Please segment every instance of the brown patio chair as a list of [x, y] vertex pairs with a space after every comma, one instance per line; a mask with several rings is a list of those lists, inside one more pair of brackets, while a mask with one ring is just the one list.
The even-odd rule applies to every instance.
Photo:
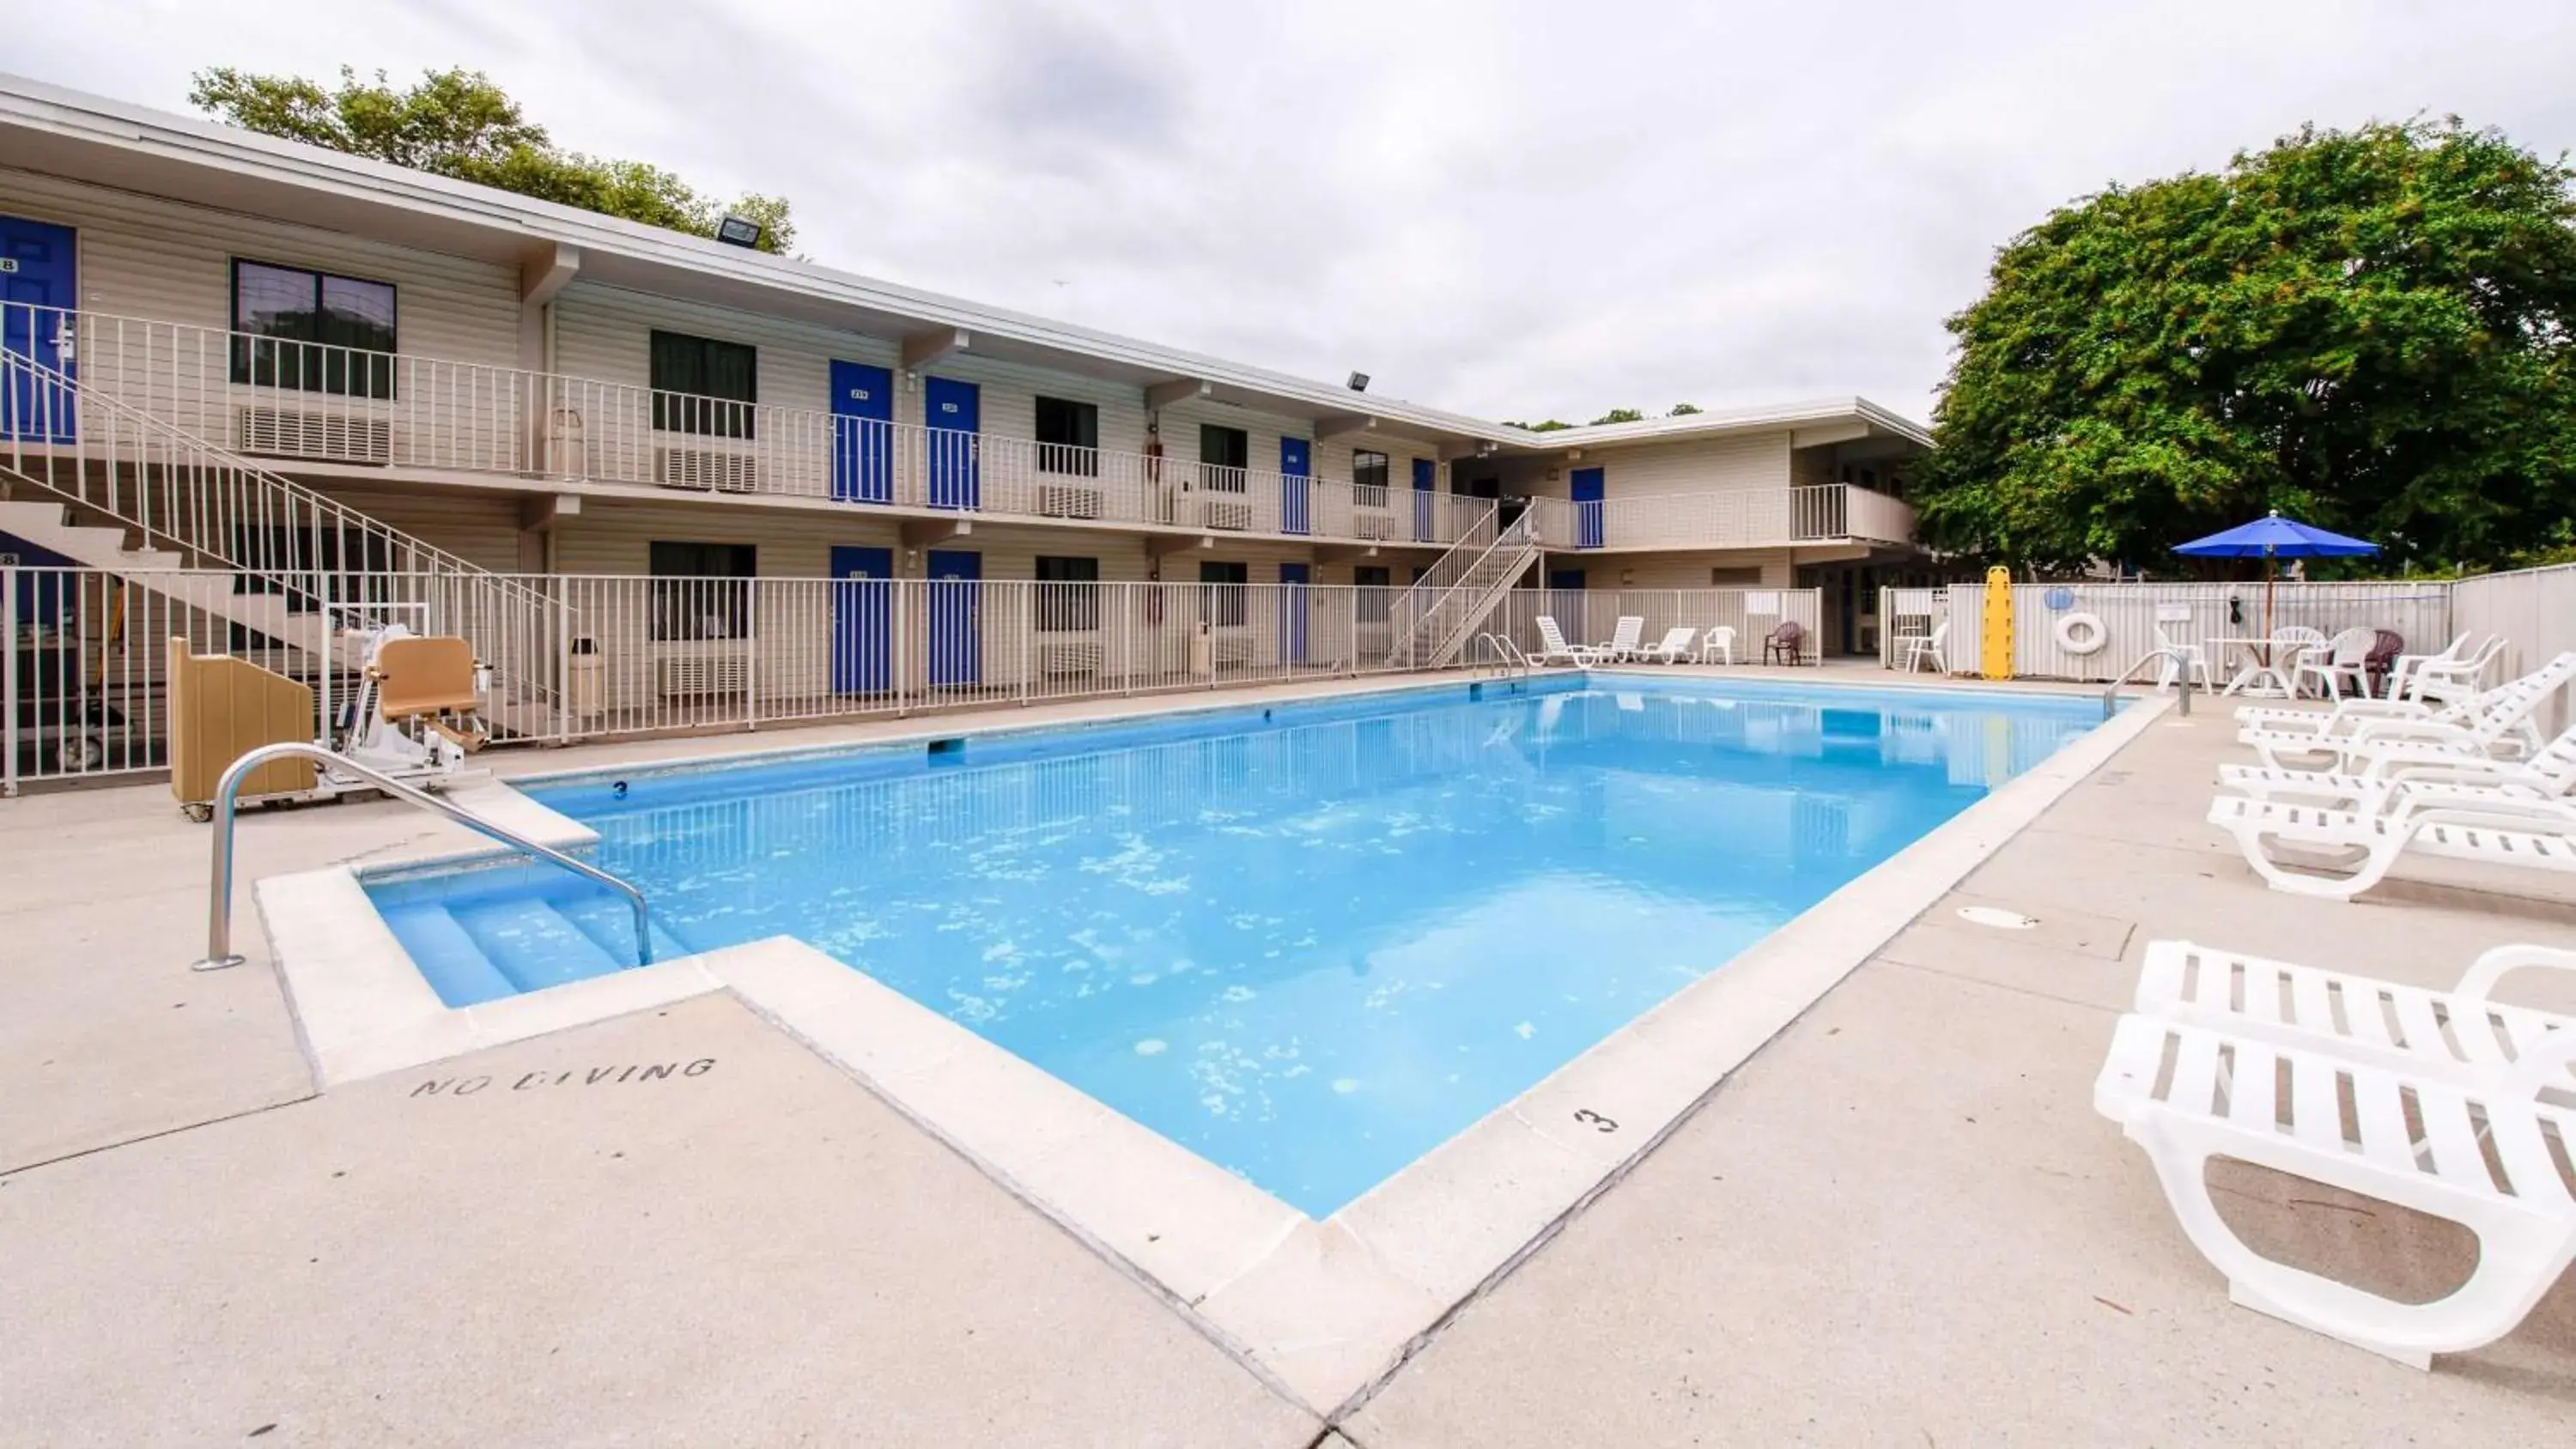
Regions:
[[1764, 644], [1764, 659], [1766, 664], [1777, 662], [1794, 666], [1802, 661], [1805, 630], [1796, 620], [1782, 622], [1765, 637]]
[[2386, 629], [2377, 629], [2375, 642], [2365, 659], [2364, 669], [2369, 683], [2368, 692], [2375, 697], [2385, 696], [2387, 678], [2397, 658], [2404, 651], [2404, 641], [2401, 635]]

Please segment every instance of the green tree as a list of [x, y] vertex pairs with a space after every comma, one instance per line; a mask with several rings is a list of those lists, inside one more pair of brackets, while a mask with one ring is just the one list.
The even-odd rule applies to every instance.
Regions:
[[1701, 414], [1704, 410], [1696, 405], [1684, 401], [1673, 406], [1667, 415], [1669, 417], [1681, 417]]
[[526, 120], [518, 104], [484, 74], [458, 68], [429, 72], [409, 89], [396, 89], [382, 71], [368, 84], [344, 66], [336, 90], [300, 77], [252, 75], [220, 66], [194, 75], [190, 101], [202, 110], [247, 129], [657, 226], [712, 237], [723, 216], [732, 213], [762, 223], [761, 250], [785, 254], [794, 238], [786, 199], [747, 193], [728, 207], [695, 191], [678, 176], [649, 164], [592, 157], [556, 149], [544, 129]]
[[1591, 426], [1636, 422], [1643, 420], [1643, 413], [1638, 409], [1622, 407], [1613, 409], [1602, 416], [1592, 420]]
[[2297, 133], [2212, 175], [2193, 174], [2105, 191], [2062, 208], [2000, 249], [1984, 297], [1948, 321], [1957, 351], [1935, 413], [1936, 446], [1912, 489], [1932, 541], [1967, 554], [2046, 568], [2097, 558], [2171, 566], [2170, 546], [2275, 508], [2323, 526], [2395, 543], [2392, 560], [2427, 567], [2492, 565], [2569, 543], [2576, 484], [2576, 172], [2453, 120]]
[[1505, 426], [1520, 427], [1532, 432], [1549, 432], [1569, 429], [1575, 425], [1551, 418], [1537, 423], [1525, 423], [1506, 421]]

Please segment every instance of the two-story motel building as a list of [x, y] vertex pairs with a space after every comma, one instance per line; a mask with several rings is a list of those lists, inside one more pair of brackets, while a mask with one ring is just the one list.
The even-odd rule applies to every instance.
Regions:
[[[1542, 433], [943, 296], [16, 78], [0, 77], [0, 287], [10, 388], [0, 465], [7, 550], [21, 563], [133, 571], [138, 551], [195, 567], [376, 567], [389, 547], [495, 575], [1347, 586], [1401, 591], [1519, 526], [1530, 547], [1507, 582], [1556, 590], [1818, 588], [1823, 653], [1868, 651], [1877, 583], [1921, 562], [1903, 492], [1923, 429], [1857, 397]], [[261, 526], [268, 503], [235, 503], [221, 528], [188, 523], [190, 482], [116, 488], [117, 453], [160, 455], [171, 478], [220, 475], [235, 495], [309, 500]], [[287, 539], [318, 507], [365, 521], [365, 546]]]

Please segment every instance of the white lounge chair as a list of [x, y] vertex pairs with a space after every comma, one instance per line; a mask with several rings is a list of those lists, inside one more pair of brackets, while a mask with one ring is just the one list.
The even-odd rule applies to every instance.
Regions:
[[2149, 942], [2132, 1005], [2143, 1015], [2296, 1045], [2309, 1045], [2394, 1070], [2417, 1072], [2464, 1087], [2522, 1097], [2545, 1093], [2560, 1105], [2576, 1106], [2576, 1018], [2491, 1000], [2496, 983], [2512, 971], [2537, 967], [2576, 971], [2576, 952], [2534, 945], [2502, 945], [2479, 956], [2449, 992], [2227, 952], [2176, 939]]
[[[2576, 676], [2576, 650], [2559, 654], [2540, 670], [2481, 695], [2451, 711], [2416, 714], [2395, 708], [2409, 701], [2346, 701], [2311, 727], [2283, 721], [2257, 722], [2240, 731], [2239, 742], [2253, 747], [2267, 765], [2280, 766], [2284, 755], [2307, 757], [2329, 754], [2341, 757], [2350, 773], [2353, 759], [2374, 744], [2404, 741], [2433, 745], [2466, 756], [2528, 755], [2544, 746], [2532, 716]], [[2364, 703], [2377, 703], [2379, 709], [2361, 710]]]
[[1913, 637], [1908, 643], [1903, 668], [1909, 674], [1915, 672], [1921, 663], [1928, 661], [1936, 673], [1946, 675], [1950, 672], [1944, 654], [1945, 641], [1950, 624], [1945, 618], [1928, 636]]
[[[2231, 833], [2248, 863], [2274, 890], [2345, 901], [2377, 884], [2406, 852], [2493, 864], [2576, 873], [2576, 805], [2562, 799], [2526, 802], [2485, 795], [2455, 795], [2434, 786], [2393, 797], [2376, 810], [2350, 810], [2222, 795], [2213, 801], [2207, 820]], [[2335, 851], [2347, 873], [2330, 875], [2326, 862], [2286, 864], [2275, 854], [2274, 845], [2313, 855]]]
[[1622, 616], [1616, 618], [1612, 640], [1590, 647], [1596, 662], [1619, 662], [1632, 659], [1638, 655], [1644, 624], [1643, 616]]
[[1705, 665], [1714, 654], [1720, 663], [1731, 666], [1735, 663], [1733, 648], [1736, 631], [1730, 626], [1720, 626], [1711, 628], [1704, 634], [1699, 652], [1699, 661]]
[[2463, 756], [2442, 747], [2397, 741], [2367, 747], [2363, 769], [2352, 773], [2308, 770], [2235, 763], [2220, 765], [2220, 785], [2229, 791], [2259, 799], [2294, 799], [2327, 804], [2349, 802], [2368, 811], [2379, 797], [2434, 785], [2456, 792], [2490, 792], [2507, 797], [2542, 799], [2576, 794], [2576, 726], [2570, 727], [2525, 761]]
[[1589, 670], [1597, 660], [1589, 649], [1569, 643], [1553, 616], [1541, 615], [1536, 620], [1542, 643], [1542, 650], [1532, 662], [1541, 665], [1562, 663]]
[[[2576, 1259], [2576, 1205], [2553, 1160], [2548, 1135], [2576, 1143], [2576, 1112], [2505, 1091], [2465, 1090], [2433, 1073], [2394, 1069], [2333, 1053], [2131, 1013], [2121, 1018], [2095, 1088], [2095, 1106], [2145, 1151], [2187, 1238], [2228, 1280], [2231, 1301], [2423, 1369], [2433, 1354], [2477, 1348], [2512, 1331]], [[2255, 1254], [2219, 1215], [2205, 1174], [2211, 1158], [2226, 1156], [2457, 1222], [2478, 1239], [2478, 1261], [2466, 1283], [2444, 1297], [2423, 1304], [2397, 1301]]]
[[2366, 664], [2378, 637], [2375, 629], [2355, 626], [2339, 633], [2322, 648], [2303, 654], [2293, 672], [2293, 690], [2301, 689], [2309, 678], [2316, 680], [2321, 697], [2336, 700], [2344, 698], [2344, 686], [2349, 683], [2353, 697], [2369, 697]]
[[1668, 629], [1659, 643], [1638, 649], [1636, 655], [1640, 660], [1670, 664], [1681, 662], [1689, 653], [1698, 632], [1696, 626], [1677, 626]]

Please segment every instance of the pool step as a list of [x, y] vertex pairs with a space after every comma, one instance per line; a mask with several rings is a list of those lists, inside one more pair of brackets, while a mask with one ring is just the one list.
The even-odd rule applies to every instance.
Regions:
[[462, 1007], [514, 995], [521, 989], [497, 968], [482, 947], [446, 907], [433, 901], [384, 907], [382, 914], [435, 992], [449, 1007]]
[[[623, 967], [635, 964], [633, 913], [624, 897], [602, 891], [553, 902], [558, 911]], [[689, 954], [691, 950], [656, 922], [652, 928], [655, 961], [665, 961]]]
[[613, 956], [547, 899], [531, 895], [457, 904], [450, 914], [515, 991], [531, 991], [616, 971], [635, 964], [631, 955]]

